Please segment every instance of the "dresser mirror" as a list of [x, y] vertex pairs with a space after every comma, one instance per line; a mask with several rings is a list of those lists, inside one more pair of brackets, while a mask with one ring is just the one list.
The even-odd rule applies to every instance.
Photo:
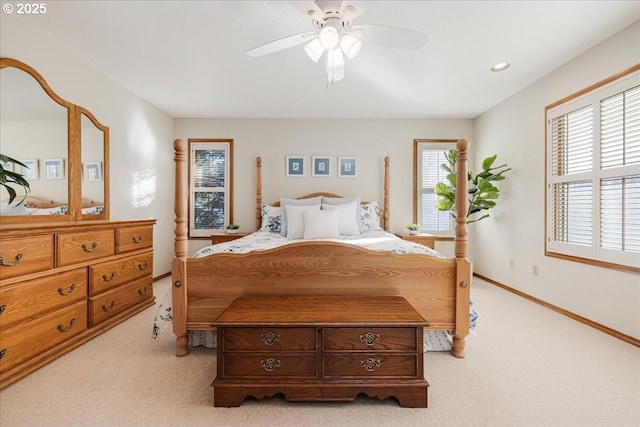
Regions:
[[3, 168], [22, 174], [29, 183], [30, 188], [25, 197], [25, 189], [18, 185], [11, 185], [18, 196], [9, 204], [9, 194], [5, 188], [0, 186], [0, 223], [45, 222], [108, 218], [108, 128], [104, 126], [88, 111], [59, 97], [49, 86], [42, 76], [28, 65], [10, 58], [0, 58], [0, 153], [24, 163], [27, 168], [11, 163], [2, 164]]

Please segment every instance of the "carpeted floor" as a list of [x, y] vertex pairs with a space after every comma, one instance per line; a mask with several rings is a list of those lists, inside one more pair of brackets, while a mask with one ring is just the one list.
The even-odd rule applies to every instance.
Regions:
[[[156, 340], [151, 340], [151, 329], [156, 308], [152, 307], [0, 392], [0, 426], [388, 426], [640, 426], [640, 349], [546, 309], [478, 279], [473, 279], [472, 296], [479, 313], [477, 335], [467, 338], [466, 359], [457, 359], [447, 353], [426, 353], [425, 358], [425, 376], [429, 382], [429, 409], [401, 409], [394, 400], [379, 401], [363, 397], [352, 403], [291, 403], [279, 397], [260, 401], [248, 399], [238, 408], [214, 408], [211, 383], [215, 377], [216, 351], [197, 347], [185, 358], [174, 357], [174, 335], [166, 333]], [[155, 283], [155, 294], [161, 298], [171, 282], [168, 278]]]

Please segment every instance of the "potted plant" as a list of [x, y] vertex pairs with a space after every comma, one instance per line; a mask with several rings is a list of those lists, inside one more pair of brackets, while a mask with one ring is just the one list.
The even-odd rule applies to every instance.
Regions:
[[29, 182], [20, 173], [5, 169], [4, 165], [9, 164], [14, 164], [23, 167], [28, 167], [21, 162], [5, 155], [0, 154], [0, 184], [5, 188], [9, 195], [8, 204], [11, 204], [17, 196], [17, 191], [12, 187], [15, 185], [22, 187], [24, 191], [24, 196], [20, 202], [22, 202], [30, 190]]
[[226, 233], [229, 234], [237, 234], [240, 227], [238, 224], [230, 224], [226, 226]]
[[410, 224], [406, 226], [409, 231], [410, 236], [411, 235], [415, 235], [419, 234], [420, 226], [419, 224]]
[[[482, 163], [482, 171], [474, 176], [470, 169], [468, 172], [468, 198], [469, 204], [467, 214], [467, 219], [479, 212], [493, 208], [496, 204], [495, 200], [499, 198], [499, 190], [494, 184], [495, 181], [500, 181], [505, 179], [504, 174], [512, 169], [505, 164], [498, 166], [493, 166], [498, 155], [494, 155], [484, 159]], [[455, 202], [457, 177], [455, 166], [458, 156], [457, 150], [449, 150], [446, 155], [447, 163], [444, 163], [440, 166], [448, 173], [446, 177], [448, 183], [440, 182], [434, 188], [435, 193], [439, 196], [436, 209], [450, 212], [455, 219]], [[489, 217], [489, 214], [486, 213], [479, 217], [474, 217], [466, 222], [473, 223]]]

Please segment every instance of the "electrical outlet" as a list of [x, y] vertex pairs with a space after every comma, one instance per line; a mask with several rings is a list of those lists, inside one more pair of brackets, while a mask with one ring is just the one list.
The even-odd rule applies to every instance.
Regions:
[[515, 269], [515, 260], [511, 259], [509, 262], [509, 266], [511, 269]]
[[533, 265], [532, 272], [533, 276], [539, 276], [539, 267], [537, 265]]

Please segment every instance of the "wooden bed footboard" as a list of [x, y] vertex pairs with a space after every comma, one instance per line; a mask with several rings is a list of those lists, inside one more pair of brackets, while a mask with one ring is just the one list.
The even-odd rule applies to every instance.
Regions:
[[[429, 323], [428, 329], [454, 331], [453, 354], [457, 357], [464, 357], [465, 338], [469, 331], [469, 306], [471, 265], [467, 257], [466, 196], [457, 205], [457, 216], [455, 246], [456, 257], [448, 259], [436, 258], [421, 254], [402, 255], [372, 251], [348, 244], [319, 241], [304, 241], [269, 250], [240, 254], [219, 253], [200, 258], [187, 258], [187, 219], [186, 144], [180, 139], [173, 144], [176, 152], [176, 195], [175, 203], [176, 225], [175, 256], [172, 267], [173, 330], [177, 338], [176, 356], [187, 355], [188, 330], [215, 330], [215, 319], [238, 296], [312, 295], [316, 296], [357, 295], [368, 296], [391, 295], [404, 297]], [[466, 194], [467, 141], [461, 139], [458, 144], [458, 185], [459, 193]], [[388, 176], [385, 172], [385, 204], [387, 204]], [[262, 186], [258, 182], [258, 194]]]

